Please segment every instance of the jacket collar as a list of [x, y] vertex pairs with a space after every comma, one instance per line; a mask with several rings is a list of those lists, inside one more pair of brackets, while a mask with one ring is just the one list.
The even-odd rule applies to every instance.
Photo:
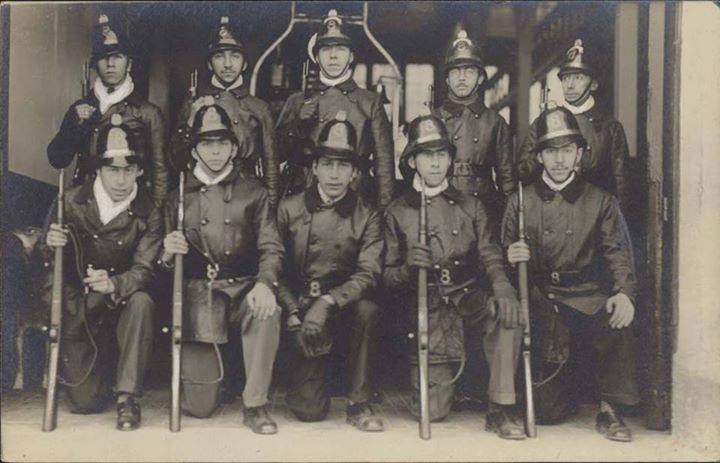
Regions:
[[[419, 209], [420, 205], [420, 200], [421, 194], [415, 190], [412, 186], [409, 186], [407, 191], [403, 195], [408, 205], [415, 209]], [[450, 184], [447, 189], [446, 189], [437, 196], [442, 196], [449, 200], [453, 201], [458, 202], [462, 199], [462, 194], [457, 188]]]
[[[185, 188], [185, 192], [194, 192], [199, 190], [206, 185], [194, 176], [191, 171], [190, 171], [186, 181]], [[216, 184], [220, 186], [231, 184], [234, 184], [236, 180], [241, 174], [241, 165], [235, 165], [233, 169], [228, 176]]]
[[[352, 92], [358, 88], [358, 86], [353, 78], [349, 78], [349, 79], [335, 86], [337, 88], [342, 91], [347, 92]], [[319, 89], [323, 91], [327, 90], [327, 89], [331, 87], [323, 84], [319, 84]]]
[[[140, 107], [145, 101], [139, 93], [138, 90], [134, 90], [130, 95], [120, 102], [115, 104], [111, 108], [117, 105], [121, 104], [125, 102], [132, 105], [136, 107]], [[92, 106], [98, 107], [99, 101], [93, 92], [89, 92], [91, 93], [84, 99], [80, 101], [91, 105]], [[112, 113], [109, 109], [105, 114], [107, 115]]]
[[249, 95], [249, 88], [244, 82], [242, 86], [229, 90], [227, 90], [210, 85], [206, 87], [204, 94], [216, 96], [226, 91], [230, 93], [238, 99], [241, 99]]
[[459, 117], [462, 115], [463, 109], [467, 107], [474, 115], [480, 115], [486, 108], [486, 107], [479, 97], [477, 98], [471, 103], [467, 105], [452, 101], [449, 97], [444, 100], [442, 108], [453, 116], [455, 117]]
[[[357, 203], [357, 194], [351, 187], [344, 197], [330, 206], [336, 210], [341, 217], [346, 218], [350, 216], [355, 208]], [[319, 194], [317, 182], [313, 182], [313, 184], [306, 189], [304, 193], [304, 200], [307, 211], [311, 214], [318, 211], [325, 206]]]
[[[136, 197], [131, 203], [128, 209], [137, 215], [145, 218], [149, 217], [155, 205], [155, 204], [150, 194], [142, 184], [138, 184], [138, 191]], [[74, 200], [78, 204], [87, 204], [94, 201], [93, 184], [96, 177], [91, 177], [82, 184]]]
[[[562, 190], [558, 193], [568, 202], [573, 203], [578, 199], [585, 189], [585, 181], [578, 175], [576, 175], [575, 179]], [[549, 188], [542, 178], [538, 178], [535, 182], [535, 188], [538, 195], [543, 201], [549, 201], [553, 199], [556, 193], [556, 192]]]

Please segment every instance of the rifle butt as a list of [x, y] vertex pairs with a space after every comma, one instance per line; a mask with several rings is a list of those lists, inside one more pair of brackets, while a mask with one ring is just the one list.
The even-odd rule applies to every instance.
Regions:
[[525, 380], [526, 406], [525, 427], [526, 435], [531, 438], [535, 438], [537, 435], [534, 408], [534, 402], [532, 386], [531, 365], [529, 349], [528, 350], [523, 351], [523, 357]]
[[46, 397], [42, 429], [43, 432], [51, 432], [56, 428], [57, 424], [57, 373], [59, 357], [59, 342], [51, 342], [50, 347], [48, 369], [48, 384], [46, 392]]
[[429, 358], [428, 325], [427, 290], [427, 269], [418, 269], [418, 362], [419, 378], [420, 400], [420, 416], [419, 431], [421, 439], [428, 440], [431, 438], [430, 429], [429, 390]]
[[172, 335], [172, 366], [171, 389], [171, 405], [170, 428], [171, 432], [179, 432], [181, 427], [180, 400], [181, 356], [182, 344], [182, 305], [183, 294], [182, 289], [183, 279], [183, 256], [178, 253], [175, 257], [174, 280], [173, 284]]

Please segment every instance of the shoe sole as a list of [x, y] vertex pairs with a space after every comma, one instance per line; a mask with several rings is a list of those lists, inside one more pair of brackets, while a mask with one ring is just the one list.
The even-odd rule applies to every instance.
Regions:
[[485, 431], [495, 433], [499, 437], [503, 439], [510, 440], [523, 440], [527, 437], [523, 431], [523, 434], [515, 435], [502, 435], [499, 430], [495, 427], [486, 423], [485, 427]]
[[384, 432], [384, 426], [378, 429], [364, 429], [357, 424], [353, 422], [349, 419], [346, 419], [346, 423], [349, 424], [359, 430], [363, 432]]
[[261, 435], [270, 435], [277, 434], [278, 430], [276, 428], [270, 432], [265, 432], [256, 430], [245, 420], [243, 420], [243, 424], [250, 429], [256, 434]]

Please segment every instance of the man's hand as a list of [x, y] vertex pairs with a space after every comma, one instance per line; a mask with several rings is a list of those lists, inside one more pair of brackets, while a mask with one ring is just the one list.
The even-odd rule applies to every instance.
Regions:
[[254, 317], [260, 320], [264, 320], [274, 315], [280, 308], [277, 303], [276, 298], [273, 292], [265, 283], [258, 281], [247, 295], [247, 299], [249, 306], [249, 308]]
[[83, 279], [83, 283], [88, 286], [89, 286], [92, 291], [103, 294], [111, 294], [115, 292], [115, 287], [106, 270], [89, 268], [87, 271], [87, 277]]
[[332, 304], [324, 297], [320, 297], [315, 300], [306, 314], [301, 327], [302, 345], [305, 352], [306, 356], [311, 357], [315, 355], [323, 346], [325, 340], [325, 326]]
[[182, 231], [176, 230], [166, 235], [163, 241], [163, 251], [162, 260], [167, 263], [169, 263], [175, 254], [185, 255], [189, 250], [189, 245]]
[[46, 238], [46, 244], [50, 247], [56, 248], [57, 247], [63, 247], [66, 245], [68, 240], [67, 235], [67, 230], [63, 228], [58, 224], [51, 224], [48, 231]]
[[415, 243], [410, 246], [408, 252], [407, 261], [407, 265], [411, 267], [426, 268], [430, 268], [432, 265], [432, 258], [430, 245], [425, 244]]
[[75, 106], [75, 110], [78, 118], [78, 124], [82, 124], [91, 117], [96, 110], [96, 108], [86, 103], [82, 103]]
[[609, 320], [610, 328], [620, 329], [630, 325], [634, 318], [634, 307], [630, 299], [623, 293], [621, 292], [609, 298], [606, 303], [606, 308], [607, 312], [612, 314]]
[[318, 111], [318, 97], [314, 97], [304, 101], [300, 109], [300, 113], [299, 114], [300, 120], [305, 121], [316, 118]]
[[509, 262], [514, 265], [520, 262], [528, 262], [530, 259], [530, 251], [529, 247], [526, 243], [522, 241], [518, 241], [510, 245], [507, 252], [507, 257]]
[[192, 103], [190, 107], [190, 111], [187, 123], [188, 126], [191, 127], [193, 126], [195, 116], [202, 107], [211, 105], [215, 104], [213, 97], [208, 95], [208, 96], [199, 97]]
[[493, 289], [494, 296], [489, 302], [494, 305], [490, 308], [495, 312], [495, 315], [506, 329], [513, 329], [519, 326], [525, 326], [526, 321], [514, 288], [508, 284], [501, 284]]

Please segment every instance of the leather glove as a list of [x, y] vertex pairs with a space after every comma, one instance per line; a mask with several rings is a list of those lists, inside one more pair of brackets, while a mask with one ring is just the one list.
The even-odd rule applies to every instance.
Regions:
[[315, 300], [305, 315], [301, 328], [302, 342], [301, 344], [307, 357], [320, 356], [324, 346], [327, 342], [326, 336], [324, 336], [325, 326], [332, 304], [321, 297]]
[[407, 262], [407, 266], [412, 267], [425, 268], [429, 268], [433, 265], [432, 260], [431, 249], [429, 245], [425, 245], [418, 243], [413, 243], [408, 250]]

